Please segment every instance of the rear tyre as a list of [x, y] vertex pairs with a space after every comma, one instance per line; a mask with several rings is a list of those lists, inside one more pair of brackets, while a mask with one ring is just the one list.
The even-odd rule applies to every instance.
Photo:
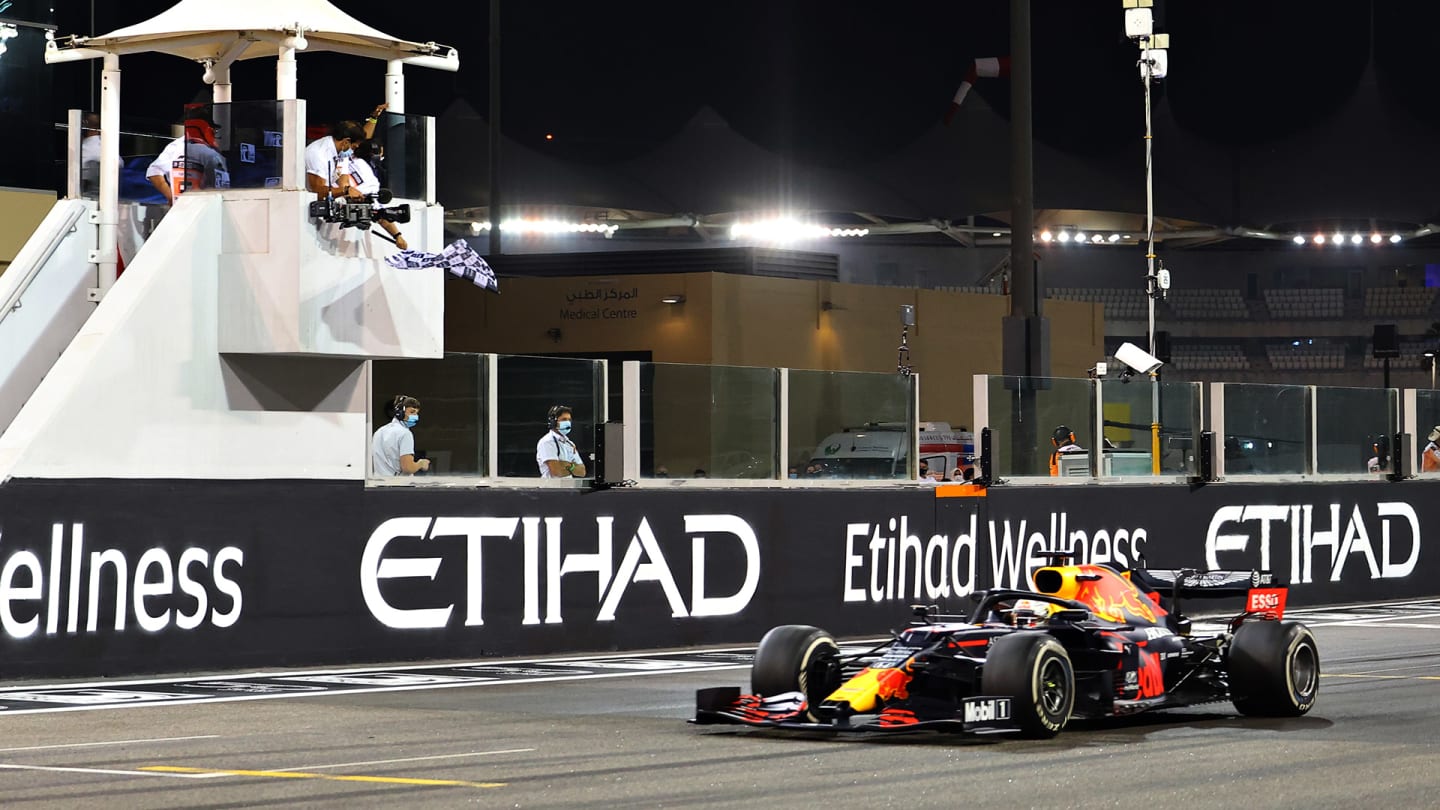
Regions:
[[1240, 713], [1252, 716], [1293, 717], [1306, 714], [1312, 707], [1318, 695], [1320, 672], [1318, 650], [1312, 632], [1299, 622], [1262, 620], [1243, 623], [1235, 632], [1229, 650], [1228, 671], [1232, 702]]
[[773, 628], [763, 637], [755, 654], [751, 675], [751, 688], [753, 693], [766, 696], [798, 691], [805, 694], [808, 708], [814, 708], [840, 686], [841, 674], [838, 645], [828, 633], [813, 626], [797, 625], [784, 625]]
[[1073, 668], [1065, 648], [1049, 634], [1036, 632], [1020, 632], [997, 638], [989, 649], [982, 673], [982, 694], [1012, 698], [1012, 718], [1020, 728], [1023, 736], [1033, 738], [1050, 738], [1059, 733], [1069, 720], [1074, 705], [1075, 693]]

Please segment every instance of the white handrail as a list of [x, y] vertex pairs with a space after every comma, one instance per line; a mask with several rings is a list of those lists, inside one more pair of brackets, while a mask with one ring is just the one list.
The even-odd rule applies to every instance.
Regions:
[[13, 264], [7, 269], [7, 273], [23, 272], [23, 279], [0, 305], [0, 323], [8, 314], [22, 307], [22, 298], [40, 271], [48, 262], [64, 240], [77, 230], [77, 224], [85, 211], [84, 207], [76, 206], [66, 216], [64, 224], [53, 233], [34, 261], [29, 262], [28, 266], [17, 267]]

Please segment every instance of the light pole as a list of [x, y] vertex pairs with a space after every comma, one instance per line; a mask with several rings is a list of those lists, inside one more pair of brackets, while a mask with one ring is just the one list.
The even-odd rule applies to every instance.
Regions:
[[[1157, 272], [1154, 233], [1152, 98], [1152, 82], [1168, 75], [1168, 56], [1169, 34], [1155, 34], [1153, 22], [1153, 0], [1121, 0], [1125, 11], [1125, 33], [1140, 49], [1138, 64], [1144, 89], [1146, 226], [1146, 291], [1148, 307], [1148, 326], [1147, 333], [1149, 353], [1154, 357], [1156, 350], [1156, 298], [1164, 296], [1170, 285], [1168, 272], [1161, 265]], [[1160, 474], [1160, 400], [1159, 375], [1157, 370], [1151, 372], [1152, 400], [1152, 423], [1151, 428], [1152, 474]]]
[[1430, 381], [1430, 387], [1433, 391], [1436, 387], [1436, 370], [1437, 356], [1435, 351], [1425, 351], [1424, 356], [1429, 360], [1431, 380]]

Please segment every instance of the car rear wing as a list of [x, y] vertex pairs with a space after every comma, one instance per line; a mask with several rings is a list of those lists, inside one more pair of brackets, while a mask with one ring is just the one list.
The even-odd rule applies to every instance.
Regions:
[[1283, 587], [1269, 571], [1250, 571], [1228, 570], [1203, 571], [1195, 569], [1134, 569], [1131, 574], [1134, 581], [1156, 592], [1185, 599], [1196, 598], [1245, 598], [1252, 589]]

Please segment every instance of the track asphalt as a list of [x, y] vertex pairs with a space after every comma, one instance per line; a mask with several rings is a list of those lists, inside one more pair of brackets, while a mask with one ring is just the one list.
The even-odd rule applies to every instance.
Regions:
[[[1293, 612], [1316, 630], [1324, 671], [1320, 701], [1309, 716], [1292, 720], [1241, 719], [1226, 704], [1115, 721], [1073, 724], [1055, 740], [965, 739], [936, 735], [829, 737], [688, 725], [696, 687], [746, 684], [749, 672], [734, 656], [614, 656], [512, 665], [505, 679], [496, 674], [504, 662], [484, 661], [474, 683], [424, 679], [427, 673], [464, 671], [464, 665], [357, 669], [210, 678], [228, 698], [201, 702], [77, 703], [73, 697], [166, 690], [154, 682], [106, 682], [90, 692], [72, 685], [47, 685], [71, 702], [50, 703], [42, 684], [5, 685], [0, 701], [22, 689], [49, 711], [0, 710], [0, 804], [7, 808], [457, 807], [592, 808], [669, 807], [1087, 807], [1284, 808], [1440, 806], [1440, 600], [1399, 605]], [[343, 691], [314, 690], [295, 697], [264, 692], [263, 683], [324, 684], [337, 678], [352, 680]]]

